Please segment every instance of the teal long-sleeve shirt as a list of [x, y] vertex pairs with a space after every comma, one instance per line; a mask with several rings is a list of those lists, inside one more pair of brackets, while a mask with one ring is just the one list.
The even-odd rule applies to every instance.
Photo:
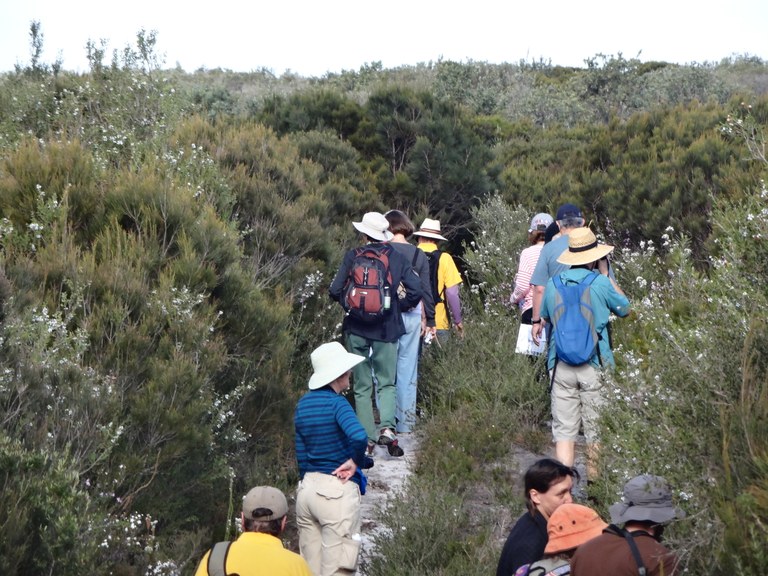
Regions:
[[[296, 453], [301, 479], [308, 472], [317, 472], [330, 474], [351, 457], [360, 468], [363, 463], [368, 438], [366, 432], [346, 398], [327, 387], [307, 392], [299, 401], [294, 414]], [[352, 479], [360, 485], [360, 478], [356, 475]]]
[[[616, 291], [608, 277], [599, 274], [591, 286], [590, 293], [591, 297], [596, 330], [600, 336], [599, 344], [600, 357], [604, 367], [615, 367], [615, 360], [610, 347], [607, 328], [611, 311], [621, 317], [629, 315], [630, 305], [629, 300], [623, 295]], [[547, 282], [540, 312], [541, 317], [549, 320], [554, 312], [556, 295], [557, 290], [552, 279]], [[560, 273], [561, 280], [564, 284], [571, 283], [579, 283], [592, 272], [584, 268], [572, 268]], [[555, 345], [551, 342], [548, 348], [548, 367], [551, 371], [555, 364]], [[600, 361], [596, 353], [589, 363], [596, 368], [600, 368]]]

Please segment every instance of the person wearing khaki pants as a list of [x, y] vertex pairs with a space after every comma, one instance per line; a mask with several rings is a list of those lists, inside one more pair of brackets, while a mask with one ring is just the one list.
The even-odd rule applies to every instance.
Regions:
[[373, 465], [366, 455], [368, 435], [347, 399], [340, 393], [349, 388], [352, 368], [365, 360], [364, 356], [348, 353], [338, 341], [319, 346], [312, 352], [311, 358], [314, 371], [309, 382], [309, 391], [298, 402], [294, 416], [297, 460], [300, 480], [297, 492], [296, 509], [300, 551], [315, 576], [353, 575], [357, 568], [361, 541], [360, 530], [361, 524], [360, 505], [367, 481], [361, 470]]
[[313, 573], [319, 576], [350, 574], [354, 573], [357, 567], [361, 540], [360, 536], [361, 518], [360, 511], [361, 497], [359, 486], [353, 482], [345, 482], [334, 476], [321, 473], [307, 473], [300, 483], [297, 494], [297, 521], [300, 532], [300, 553], [308, 562]]

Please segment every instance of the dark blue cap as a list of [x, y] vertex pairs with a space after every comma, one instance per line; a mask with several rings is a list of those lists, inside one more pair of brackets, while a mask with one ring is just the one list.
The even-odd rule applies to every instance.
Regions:
[[572, 204], [567, 203], [560, 206], [557, 211], [556, 220], [560, 221], [569, 218], [581, 218], [583, 217], [580, 209], [576, 206]]

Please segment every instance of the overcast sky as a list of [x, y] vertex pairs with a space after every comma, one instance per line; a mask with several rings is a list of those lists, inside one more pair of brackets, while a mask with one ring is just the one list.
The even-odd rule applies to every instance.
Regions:
[[716, 62], [727, 56], [749, 54], [768, 61], [768, 0], [643, 0], [631, 3], [605, 0], [477, 0], [457, 3], [450, 0], [391, 0], [385, 3], [362, 0], [222, 0], [206, 2], [167, 0], [134, 0], [118, 2], [100, 0], [0, 0], [0, 72], [12, 70], [15, 64], [26, 65], [30, 62], [29, 25], [32, 20], [40, 21], [44, 38], [43, 63], [51, 63], [61, 56], [65, 70], [87, 71], [86, 41], [108, 40], [108, 53], [134, 43], [138, 30], [157, 31], [157, 50], [167, 67], [181, 66], [185, 70], [224, 68], [235, 71], [250, 71], [265, 67], [279, 76], [288, 69], [303, 76], [321, 76], [328, 72], [359, 69], [362, 64], [380, 61], [385, 68], [439, 60], [501, 62], [547, 59], [554, 65], [579, 66], [598, 53], [681, 63]]

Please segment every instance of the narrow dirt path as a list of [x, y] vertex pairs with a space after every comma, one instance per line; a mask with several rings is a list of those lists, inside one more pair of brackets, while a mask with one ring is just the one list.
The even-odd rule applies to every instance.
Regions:
[[362, 541], [361, 562], [356, 576], [366, 576], [364, 571], [368, 560], [376, 555], [374, 538], [387, 528], [379, 524], [378, 519], [381, 511], [384, 510], [390, 500], [398, 498], [406, 489], [408, 480], [419, 454], [420, 444], [418, 434], [399, 434], [398, 440], [405, 453], [403, 457], [396, 458], [389, 455], [386, 448], [382, 446], [376, 446], [374, 457], [375, 465], [367, 473], [368, 481], [366, 494], [362, 498], [361, 510], [362, 520]]

